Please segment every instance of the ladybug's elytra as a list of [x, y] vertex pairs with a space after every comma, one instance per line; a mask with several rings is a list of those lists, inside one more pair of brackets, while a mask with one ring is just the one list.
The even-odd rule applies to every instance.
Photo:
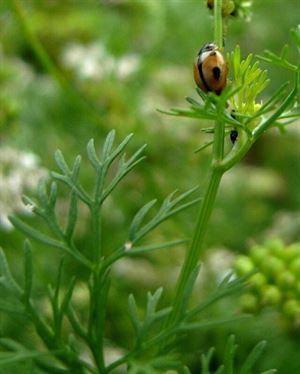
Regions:
[[208, 43], [203, 46], [199, 52], [197, 56], [196, 60], [194, 64], [194, 78], [196, 83], [200, 89], [206, 93], [213, 92], [219, 96], [226, 85], [227, 81], [227, 67], [226, 62], [222, 54], [217, 46], [213, 43]]

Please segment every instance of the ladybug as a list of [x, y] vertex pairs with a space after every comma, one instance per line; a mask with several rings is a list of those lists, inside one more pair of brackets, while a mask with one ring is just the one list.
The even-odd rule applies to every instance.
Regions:
[[226, 85], [227, 81], [227, 65], [225, 60], [222, 54], [217, 46], [213, 43], [206, 43], [200, 50], [198, 54], [193, 67], [194, 69], [194, 78], [197, 85], [200, 89], [206, 93], [213, 92], [219, 96]]

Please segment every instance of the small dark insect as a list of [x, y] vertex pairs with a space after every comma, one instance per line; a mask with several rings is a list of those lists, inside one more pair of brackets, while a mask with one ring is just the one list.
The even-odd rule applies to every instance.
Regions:
[[234, 129], [235, 130], [231, 130], [230, 134], [230, 138], [233, 145], [234, 144], [238, 137], [238, 131]]

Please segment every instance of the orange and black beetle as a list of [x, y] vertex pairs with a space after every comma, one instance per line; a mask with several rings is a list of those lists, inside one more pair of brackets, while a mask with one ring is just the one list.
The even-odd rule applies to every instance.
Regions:
[[212, 43], [208, 43], [203, 46], [199, 52], [197, 56], [196, 60], [194, 64], [194, 78], [196, 83], [200, 89], [206, 93], [210, 92], [214, 92], [219, 96], [226, 85], [227, 81], [227, 67], [226, 62], [221, 52], [217, 46]]

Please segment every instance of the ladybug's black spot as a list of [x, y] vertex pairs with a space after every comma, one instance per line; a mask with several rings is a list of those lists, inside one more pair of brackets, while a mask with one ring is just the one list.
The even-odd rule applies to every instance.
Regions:
[[211, 90], [206, 81], [204, 77], [202, 66], [202, 63], [198, 65], [198, 69], [199, 71], [200, 77], [204, 85], [207, 90], [207, 91], [211, 91]]
[[221, 75], [221, 71], [219, 67], [214, 67], [212, 70], [214, 78], [217, 80], [219, 80], [219, 79]]
[[230, 138], [233, 145], [238, 137], [238, 131], [236, 130], [232, 130], [230, 133]]

